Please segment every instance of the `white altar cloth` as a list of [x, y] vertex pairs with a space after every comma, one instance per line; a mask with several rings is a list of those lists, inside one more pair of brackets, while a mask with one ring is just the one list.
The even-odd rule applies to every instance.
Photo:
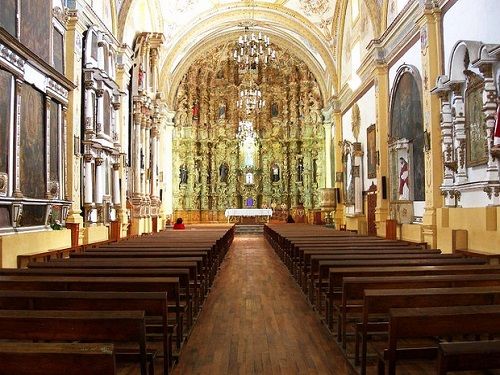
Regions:
[[229, 218], [230, 217], [234, 217], [243, 216], [247, 217], [260, 216], [269, 216], [269, 217], [273, 215], [272, 209], [263, 209], [249, 208], [247, 209], [226, 209], [225, 212], [225, 216]]

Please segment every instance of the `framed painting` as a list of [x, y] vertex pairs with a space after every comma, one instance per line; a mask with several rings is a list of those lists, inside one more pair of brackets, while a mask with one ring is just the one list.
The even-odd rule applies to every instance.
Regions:
[[465, 111], [467, 146], [467, 166], [469, 167], [481, 165], [487, 163], [488, 159], [487, 136], [486, 131], [484, 114], [482, 109], [483, 105], [483, 82], [476, 82], [476, 83], [467, 88], [465, 94]]
[[376, 178], [377, 153], [376, 150], [376, 128], [374, 123], [367, 128], [367, 172], [368, 178]]
[[51, 35], [52, 29], [52, 6], [48, 6], [51, 2], [35, 0], [23, 0], [21, 8], [20, 35], [21, 42], [42, 59], [47, 62], [49, 62], [51, 57], [51, 40], [47, 37], [39, 37], [42, 36]]

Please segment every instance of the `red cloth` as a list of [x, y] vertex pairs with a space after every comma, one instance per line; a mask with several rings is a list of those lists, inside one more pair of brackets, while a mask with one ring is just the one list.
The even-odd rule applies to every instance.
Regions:
[[401, 168], [400, 173], [399, 191], [399, 195], [402, 195], [404, 190], [404, 185], [406, 184], [407, 186], [408, 182], [408, 177], [404, 178], [403, 176], [404, 172], [408, 172], [408, 163], [406, 162], [405, 161]]
[[496, 146], [500, 146], [500, 103], [497, 107], [497, 115], [495, 127], [494, 136], [494, 145]]
[[183, 223], [177, 224], [178, 223], [174, 224], [173, 229], [185, 229], [185, 225]]

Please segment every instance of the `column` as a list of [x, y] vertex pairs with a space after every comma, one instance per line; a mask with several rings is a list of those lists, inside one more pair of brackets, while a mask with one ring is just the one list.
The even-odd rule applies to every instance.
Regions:
[[133, 188], [134, 196], [139, 196], [141, 192], [141, 125], [142, 115], [134, 112], [134, 122], [133, 126], [134, 128], [134, 132], [133, 139], [129, 140], [133, 143], [133, 152], [134, 160], [132, 164], [132, 171], [134, 179]]
[[[65, 39], [65, 73], [67, 78], [74, 83], [75, 88], [69, 92], [67, 112], [67, 128], [66, 139], [69, 146], [66, 153], [67, 177], [67, 182], [66, 199], [72, 202], [67, 218], [67, 222], [72, 223], [83, 223], [83, 219], [81, 215], [81, 196], [82, 192], [84, 196], [83, 202], [88, 202], [85, 198], [85, 192], [81, 188], [81, 177], [82, 173], [80, 148], [81, 144], [82, 98], [82, 59], [83, 53], [82, 44], [82, 36], [86, 29], [82, 18], [77, 10], [67, 10], [67, 17]], [[84, 172], [86, 176], [91, 174], [91, 168], [89, 172]]]
[[159, 134], [158, 129], [156, 126], [151, 129], [151, 138], [152, 136], [151, 143], [151, 169], [152, 167], [151, 175], [152, 179], [151, 180], [151, 195], [156, 198], [159, 196], [158, 189], [158, 140]]
[[324, 119], [323, 124], [325, 131], [325, 188], [332, 188], [332, 154], [331, 150], [332, 140], [332, 119], [333, 107], [330, 107], [322, 110], [323, 117]]
[[457, 163], [457, 170], [455, 176], [455, 184], [460, 185], [468, 181], [466, 166], [466, 141], [465, 118], [465, 106], [462, 94], [462, 88], [460, 84], [456, 84], [454, 87], [454, 95], [453, 104], [455, 116], [453, 120], [454, 136], [455, 134], [453, 147]]
[[173, 214], [173, 181], [174, 177], [173, 168], [173, 141], [174, 125], [173, 120], [175, 116], [175, 111], [167, 111], [166, 114], [164, 143], [162, 143], [162, 147], [164, 151], [162, 153], [162, 157], [164, 164], [164, 170], [165, 192], [163, 200], [163, 204], [165, 208], [165, 212], [168, 216]]
[[121, 203], [120, 179], [119, 177], [120, 173], [120, 163], [115, 163], [111, 166], [113, 167], [112, 171], [113, 175], [113, 194], [112, 198], [113, 204], [115, 207], [120, 205]]
[[334, 136], [333, 140], [334, 144], [334, 185], [337, 190], [339, 195], [337, 205], [335, 212], [335, 221], [337, 226], [345, 222], [344, 219], [344, 203], [342, 195], [343, 187], [343, 179], [341, 178], [337, 179], [337, 173], [341, 176], [343, 172], [342, 155], [342, 142], [343, 138], [342, 127], [342, 117], [341, 113], [339, 109], [339, 103], [335, 102], [333, 106], [334, 106], [333, 117], [333, 130]]
[[448, 116], [449, 104], [445, 101], [441, 102], [438, 96], [432, 95], [429, 83], [433, 84], [442, 73], [442, 56], [441, 9], [428, 0], [423, 9], [423, 13], [417, 23], [420, 28], [422, 68], [424, 77], [423, 88], [424, 136], [428, 144], [424, 151], [425, 169], [425, 209], [423, 219], [423, 239], [434, 249], [437, 245], [437, 209], [442, 207], [442, 198], [440, 189], [443, 179], [442, 167], [443, 163], [442, 156], [441, 137], [443, 131], [448, 137], [450, 129], [447, 122], [444, 130], [440, 122], [442, 108], [443, 110], [443, 120], [449, 121], [450, 117]]
[[15, 148], [14, 146], [15, 154], [15, 162], [14, 160], [15, 168], [15, 175], [13, 196], [16, 198], [22, 198], [23, 196], [21, 191], [20, 180], [20, 156], [19, 152], [20, 138], [20, 122], [21, 116], [22, 102], [21, 91], [23, 87], [23, 83], [20, 79], [16, 79], [16, 115], [14, 128], [15, 134]]
[[97, 106], [96, 110], [97, 114], [96, 133], [101, 134], [104, 130], [103, 126], [104, 124], [104, 101], [103, 97], [104, 91], [103, 89], [98, 89], [96, 90], [97, 102]]
[[92, 164], [92, 155], [86, 153], [84, 156], [84, 204], [89, 205], [93, 204], [93, 187]]
[[[385, 237], [385, 223], [388, 217], [388, 198], [389, 194], [388, 187], [388, 177], [389, 173], [388, 160], [388, 145], [387, 141], [389, 114], [389, 85], [388, 66], [384, 60], [377, 60], [374, 69], [376, 104], [376, 115], [377, 121], [376, 142], [378, 154], [377, 173], [377, 207], [375, 213], [375, 218], [377, 229], [377, 235]], [[384, 199], [384, 184], [386, 189], [386, 196]]]
[[99, 157], [95, 159], [95, 184], [96, 182], [95, 191], [95, 201], [96, 205], [102, 205], [103, 203], [104, 184], [103, 165], [103, 158]]

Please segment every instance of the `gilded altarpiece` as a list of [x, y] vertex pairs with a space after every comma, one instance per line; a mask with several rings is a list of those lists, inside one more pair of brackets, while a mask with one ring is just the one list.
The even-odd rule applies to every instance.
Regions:
[[[208, 222], [225, 221], [224, 212], [226, 208], [273, 208], [276, 215], [303, 206], [307, 210], [320, 209], [319, 188], [324, 186], [324, 130], [321, 112], [323, 100], [315, 78], [304, 63], [282, 51], [277, 51], [278, 59], [267, 67], [261, 64], [250, 69], [240, 67], [231, 59], [225, 57], [221, 46], [205, 57], [193, 63], [177, 88], [174, 142], [174, 214], [192, 222]], [[241, 88], [251, 80], [259, 86], [265, 105], [261, 110], [245, 111], [236, 105]]]

